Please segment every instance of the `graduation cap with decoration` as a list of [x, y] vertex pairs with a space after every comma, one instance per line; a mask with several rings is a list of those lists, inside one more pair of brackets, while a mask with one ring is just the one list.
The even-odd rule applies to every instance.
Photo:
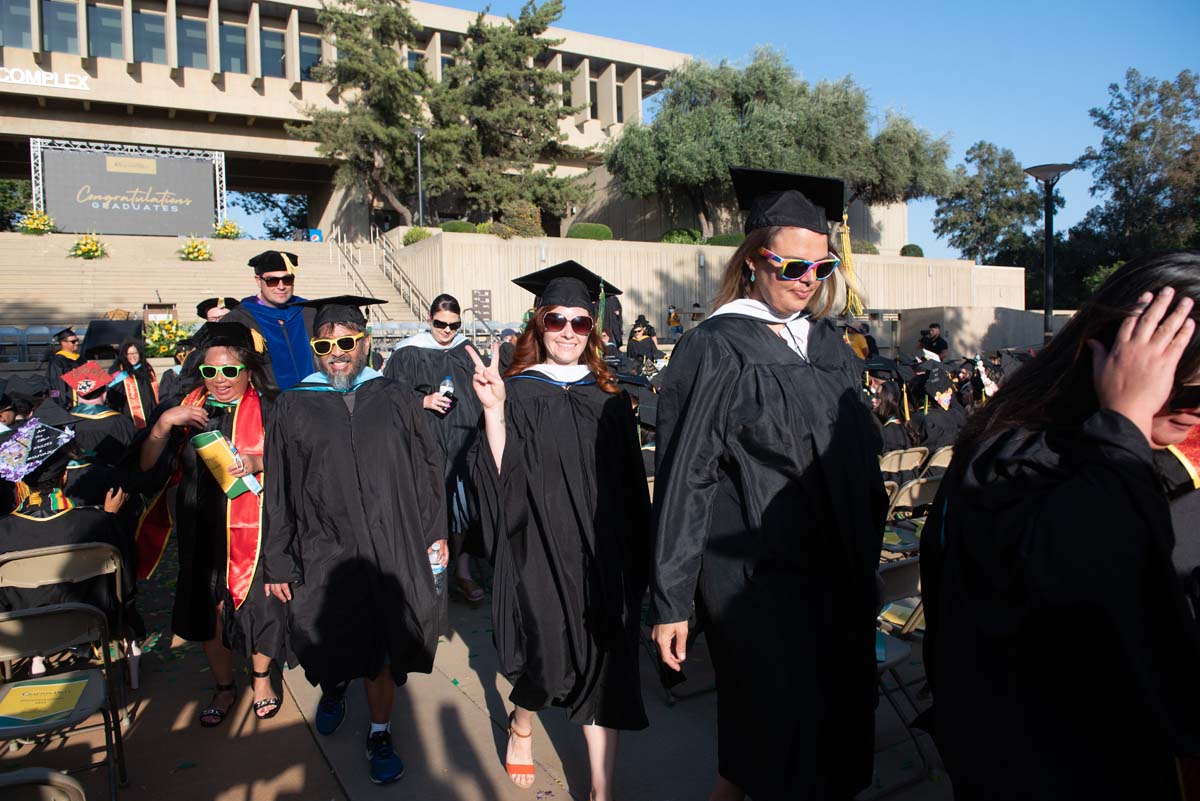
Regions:
[[[75, 432], [54, 427], [34, 415], [0, 445], [0, 477], [12, 482], [22, 481], [28, 476], [41, 468], [52, 469], [61, 462], [61, 469], [65, 470], [70, 458], [69, 451], [64, 449], [74, 438]], [[56, 405], [52, 404], [62, 415], [67, 414]], [[38, 412], [46, 412], [51, 410], [39, 407]]]
[[206, 320], [209, 312], [217, 308], [232, 310], [236, 308], [240, 305], [239, 301], [233, 298], [219, 296], [201, 301], [196, 308], [197, 314], [199, 318]]
[[340, 323], [350, 323], [363, 327], [367, 326], [367, 318], [362, 309], [369, 306], [387, 304], [385, 300], [360, 296], [342, 295], [299, 302], [293, 305], [316, 309], [313, 325], [313, 335], [326, 325]]
[[295, 275], [299, 260], [296, 254], [281, 251], [269, 250], [252, 257], [247, 264], [253, 268], [257, 276], [274, 272], [285, 272]]
[[95, 361], [90, 360], [63, 374], [62, 378], [76, 393], [79, 397], [84, 398], [103, 389], [109, 385], [114, 378]]

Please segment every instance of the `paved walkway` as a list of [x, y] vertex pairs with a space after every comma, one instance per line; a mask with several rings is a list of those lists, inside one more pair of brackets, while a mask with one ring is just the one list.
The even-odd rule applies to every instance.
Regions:
[[[130, 694], [135, 716], [127, 737], [130, 786], [119, 794], [122, 801], [368, 801], [379, 799], [435, 799], [439, 801], [564, 801], [588, 798], [588, 771], [583, 736], [558, 709], [540, 714], [533, 745], [538, 774], [532, 791], [512, 786], [503, 768], [509, 687], [497, 671], [488, 608], [473, 609], [452, 602], [449, 633], [440, 645], [433, 674], [414, 676], [397, 694], [392, 735], [408, 769], [403, 781], [384, 789], [368, 782], [364, 749], [366, 717], [362, 690], [351, 687], [347, 720], [332, 737], [317, 736], [310, 726], [319, 694], [296, 669], [284, 673], [285, 704], [275, 719], [259, 722], [251, 713], [247, 676], [239, 680], [243, 688], [237, 708], [219, 729], [201, 729], [196, 723], [197, 711], [209, 701], [211, 679], [200, 647], [166, 638], [175, 565], [167, 563], [138, 599], [151, 631], [162, 635], [143, 658], [143, 689]], [[628, 801], [704, 801], [715, 771], [715, 695], [705, 694], [668, 706], [648, 655], [642, 653], [642, 679], [650, 729], [622, 736], [617, 778], [619, 797]], [[888, 704], [881, 703], [878, 715], [878, 789], [920, 775], [920, 763]], [[102, 756], [102, 738], [92, 733], [41, 746], [25, 746], [0, 756], [0, 770], [35, 765], [66, 769]], [[887, 797], [906, 801], [951, 799], [949, 781], [938, 777]], [[710, 679], [702, 641], [688, 655], [690, 683], [705, 685]], [[106, 798], [106, 774], [101, 770], [80, 774], [91, 800]], [[915, 661], [905, 669], [910, 675], [921, 666]]]

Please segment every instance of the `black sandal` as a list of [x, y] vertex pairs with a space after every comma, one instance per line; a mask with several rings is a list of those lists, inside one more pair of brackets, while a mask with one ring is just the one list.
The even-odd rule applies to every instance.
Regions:
[[[255, 716], [258, 720], [266, 720], [272, 718], [277, 714], [281, 707], [281, 700], [277, 697], [270, 697], [270, 698], [254, 701], [252, 705]], [[271, 678], [270, 670], [263, 672], [252, 671], [251, 674], [254, 678]], [[270, 710], [267, 713], [261, 713], [264, 709]]]
[[[222, 723], [228, 714], [229, 710], [236, 702], [236, 682], [231, 682], [226, 684], [219, 683], [215, 684], [214, 702], [216, 694], [227, 693], [234, 693], [234, 698], [224, 710], [211, 705], [200, 713], [199, 722], [202, 727], [211, 728], [218, 726]], [[216, 720], [206, 721], [207, 718]]]

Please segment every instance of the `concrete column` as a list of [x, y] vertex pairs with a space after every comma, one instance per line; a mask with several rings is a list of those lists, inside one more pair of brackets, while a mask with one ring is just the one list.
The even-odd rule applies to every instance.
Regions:
[[124, 0], [122, 12], [122, 33], [123, 55], [127, 71], [132, 72], [134, 68], [133, 14], [134, 13], [132, 0]]
[[255, 0], [250, 5], [246, 29], [247, 71], [255, 85], [262, 85], [260, 4]]
[[77, 19], [77, 31], [78, 53], [81, 60], [85, 60], [91, 55], [88, 40], [88, 22], [87, 5], [84, 0], [76, 0], [77, 11], [76, 15]]
[[[562, 72], [562, 53], [555, 53], [553, 57], [546, 63], [546, 69], [551, 72]], [[555, 81], [553, 86], [549, 90], [558, 96], [558, 104], [561, 106], [566, 104], [566, 99], [563, 95], [562, 85], [562, 81]]]
[[583, 57], [577, 67], [577, 72], [572, 81], [572, 91], [571, 104], [580, 108], [574, 116], [575, 125], [583, 125], [590, 117], [590, 96], [589, 92], [590, 86], [590, 62], [588, 58]]
[[298, 8], [292, 7], [289, 13], [285, 36], [285, 77], [292, 89], [298, 89], [301, 83], [300, 64], [300, 37]]
[[166, 12], [165, 22], [166, 56], [167, 64], [174, 76], [179, 68], [177, 23], [178, 17], [177, 0], [166, 0], [165, 8]]
[[40, 0], [29, 0], [31, 48], [36, 55], [42, 53], [42, 29], [41, 6]]
[[599, 77], [597, 86], [598, 96], [598, 110], [601, 127], [607, 129], [616, 123], [616, 64], [611, 62]]
[[441, 57], [442, 53], [441, 44], [441, 33], [435, 30], [426, 46], [424, 59], [425, 65], [425, 70], [427, 74], [433, 82], [440, 82], [442, 73], [441, 64]]
[[636, 67], [621, 85], [619, 89], [622, 93], [624, 124], [640, 124], [642, 120], [642, 97], [641, 93], [642, 77], [642, 71], [640, 67]]
[[207, 57], [208, 67], [214, 78], [221, 74], [220, 35], [220, 17], [218, 0], [210, 0], [207, 21]]
[[336, 46], [330, 42], [329, 38], [323, 34], [321, 41], [321, 59], [323, 63], [332, 63], [337, 57], [337, 53]]

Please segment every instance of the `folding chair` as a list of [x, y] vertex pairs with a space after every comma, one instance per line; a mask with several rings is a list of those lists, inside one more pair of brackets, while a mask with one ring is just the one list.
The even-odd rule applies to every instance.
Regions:
[[[0, 740], [14, 740], [61, 732], [64, 736], [72, 731], [82, 731], [81, 725], [97, 711], [102, 715], [109, 779], [110, 801], [116, 801], [118, 784], [124, 786], [127, 782], [123, 738], [116, 716], [116, 695], [113, 688], [113, 673], [107, 646], [109, 637], [106, 616], [100, 610], [85, 604], [63, 604], [0, 614], [0, 660], [13, 660], [36, 656], [44, 657], [78, 645], [100, 644], [102, 653], [102, 667], [68, 672], [0, 684], [0, 708], [13, 693], [50, 692], [52, 687], [66, 696], [60, 709], [28, 707], [18, 716], [0, 716]], [[87, 765], [86, 770], [99, 765]], [[72, 694], [76, 700], [70, 705]]]
[[[66, 583], [76, 584], [106, 575], [112, 575], [116, 602], [116, 625], [113, 632], [118, 654], [123, 658], [124, 649], [120, 647], [124, 631], [124, 583], [123, 562], [119, 551], [115, 546], [105, 543], [77, 543], [4, 553], [0, 553], [0, 588], [32, 589], [48, 585]], [[120, 713], [123, 722], [128, 722], [126, 710], [123, 675], [119, 675]]]
[[898, 509], [918, 510], [932, 503], [940, 486], [941, 478], [922, 478], [907, 482], [900, 486], [892, 496], [886, 518], [883, 547], [883, 551], [892, 554], [912, 554], [920, 548], [920, 532], [925, 514], [898, 520]]
[[953, 457], [953, 446], [949, 445], [941, 447], [931, 455], [918, 477], [923, 478], [927, 477], [932, 469], [940, 469], [944, 471], [950, 464]]
[[83, 788], [77, 780], [60, 772], [45, 768], [34, 767], [0, 774], [0, 796], [7, 801], [86, 801], [86, 796]]
[[890, 504], [891, 500], [899, 488], [899, 484], [894, 481], [884, 481], [884, 487]]
[[0, 326], [0, 362], [12, 363], [25, 361], [24, 352], [25, 333], [22, 329], [11, 326]]
[[888, 452], [880, 457], [880, 473], [900, 473], [910, 471], [914, 473], [919, 470], [928, 455], [928, 447], [919, 446], [908, 449]]

